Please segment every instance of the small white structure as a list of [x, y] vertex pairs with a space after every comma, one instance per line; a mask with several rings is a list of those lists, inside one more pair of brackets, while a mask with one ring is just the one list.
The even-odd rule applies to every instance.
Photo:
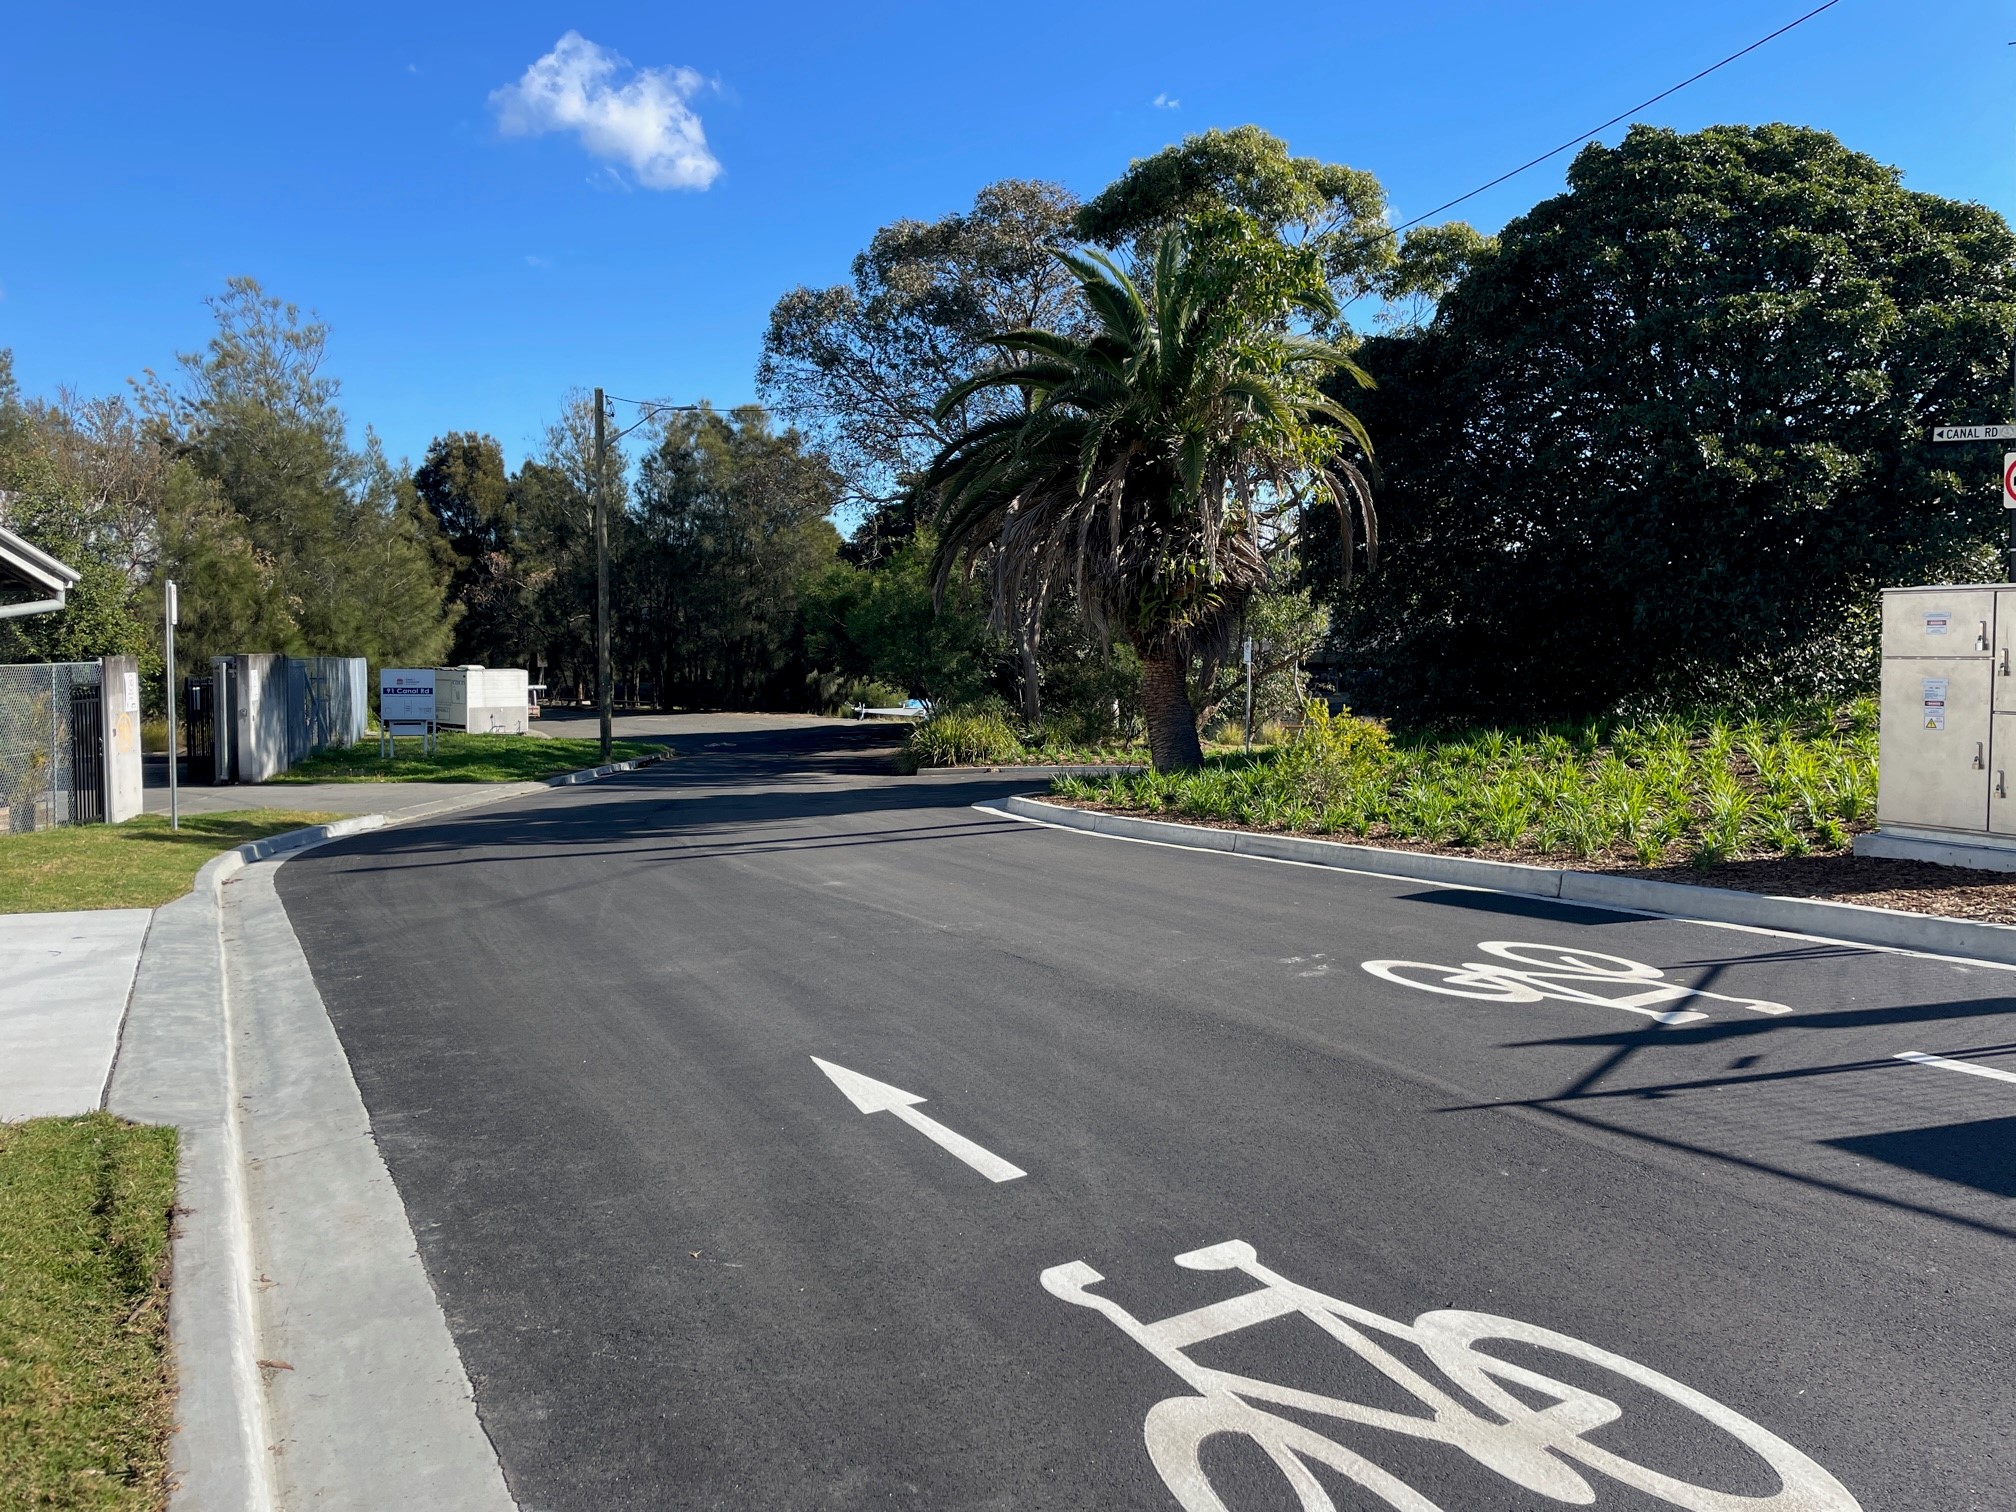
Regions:
[[1961, 585], [1888, 589], [1883, 592], [1878, 833], [1856, 837], [1855, 854], [1919, 860], [1998, 871], [2016, 871], [2016, 661], [2016, 585]]
[[439, 668], [436, 673], [436, 718], [441, 727], [460, 728], [471, 733], [523, 734], [528, 732], [530, 698], [528, 673], [521, 669], [490, 669], [475, 664], [452, 668]]

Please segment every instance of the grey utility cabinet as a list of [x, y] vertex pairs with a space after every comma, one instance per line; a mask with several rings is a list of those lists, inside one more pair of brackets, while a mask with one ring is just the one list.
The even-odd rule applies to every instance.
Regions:
[[[1893, 588], [1883, 593], [1880, 754], [1878, 817], [1883, 837], [1913, 838], [2009, 851], [2009, 865], [2016, 864], [2016, 687], [2011, 645], [2016, 642], [2016, 584]], [[1875, 853], [1923, 855], [1925, 859], [1954, 859], [1924, 852], [1884, 849]]]

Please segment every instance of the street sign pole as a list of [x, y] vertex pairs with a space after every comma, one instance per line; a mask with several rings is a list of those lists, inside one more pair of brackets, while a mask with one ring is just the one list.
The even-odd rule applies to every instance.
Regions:
[[604, 474], [606, 470], [605, 411], [603, 390], [597, 387], [594, 391], [594, 474], [593, 487], [596, 560], [596, 619], [597, 699], [599, 714], [600, 759], [606, 764], [612, 758], [612, 690], [609, 617], [607, 500]]
[[166, 706], [167, 722], [167, 770], [170, 805], [171, 830], [179, 831], [179, 795], [177, 781], [177, 755], [178, 733], [175, 645], [175, 630], [179, 616], [178, 589], [172, 580], [167, 583], [164, 609]]
[[[1931, 440], [1942, 444], [1994, 441], [2016, 444], [2016, 422], [1970, 426], [1935, 426]], [[2005, 558], [2006, 581], [2016, 584], [2016, 452], [2005, 452], [2002, 476], [2002, 503], [2009, 522]], [[2016, 412], [2016, 359], [2012, 359], [2012, 412]]]

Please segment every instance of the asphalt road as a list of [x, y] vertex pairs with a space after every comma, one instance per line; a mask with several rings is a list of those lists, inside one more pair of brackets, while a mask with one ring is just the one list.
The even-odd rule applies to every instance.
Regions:
[[[351, 1061], [514, 1492], [525, 1509], [700, 1508], [1655, 1508], [2009, 1512], [2016, 1494], [2016, 1081], [1896, 1058], [1912, 1050], [2016, 1074], [2016, 978], [2005, 970], [1053, 831], [973, 808], [1028, 781], [884, 775], [863, 731], [767, 726], [686, 737], [680, 763], [328, 846], [284, 867], [278, 885]], [[864, 1115], [816, 1058], [929, 1101]], [[1148, 1325], [1250, 1293], [1256, 1300], [1156, 1331]]]

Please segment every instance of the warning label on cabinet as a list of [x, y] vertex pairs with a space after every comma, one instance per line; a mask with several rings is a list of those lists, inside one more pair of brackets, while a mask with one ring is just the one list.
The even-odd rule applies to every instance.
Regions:
[[1949, 610], [1930, 610], [1923, 613], [1924, 633], [1929, 636], [1942, 636], [1949, 633], [1952, 615]]
[[1923, 718], [1923, 728], [1929, 730], [1941, 730], [1945, 728], [1948, 679], [1922, 679]]

